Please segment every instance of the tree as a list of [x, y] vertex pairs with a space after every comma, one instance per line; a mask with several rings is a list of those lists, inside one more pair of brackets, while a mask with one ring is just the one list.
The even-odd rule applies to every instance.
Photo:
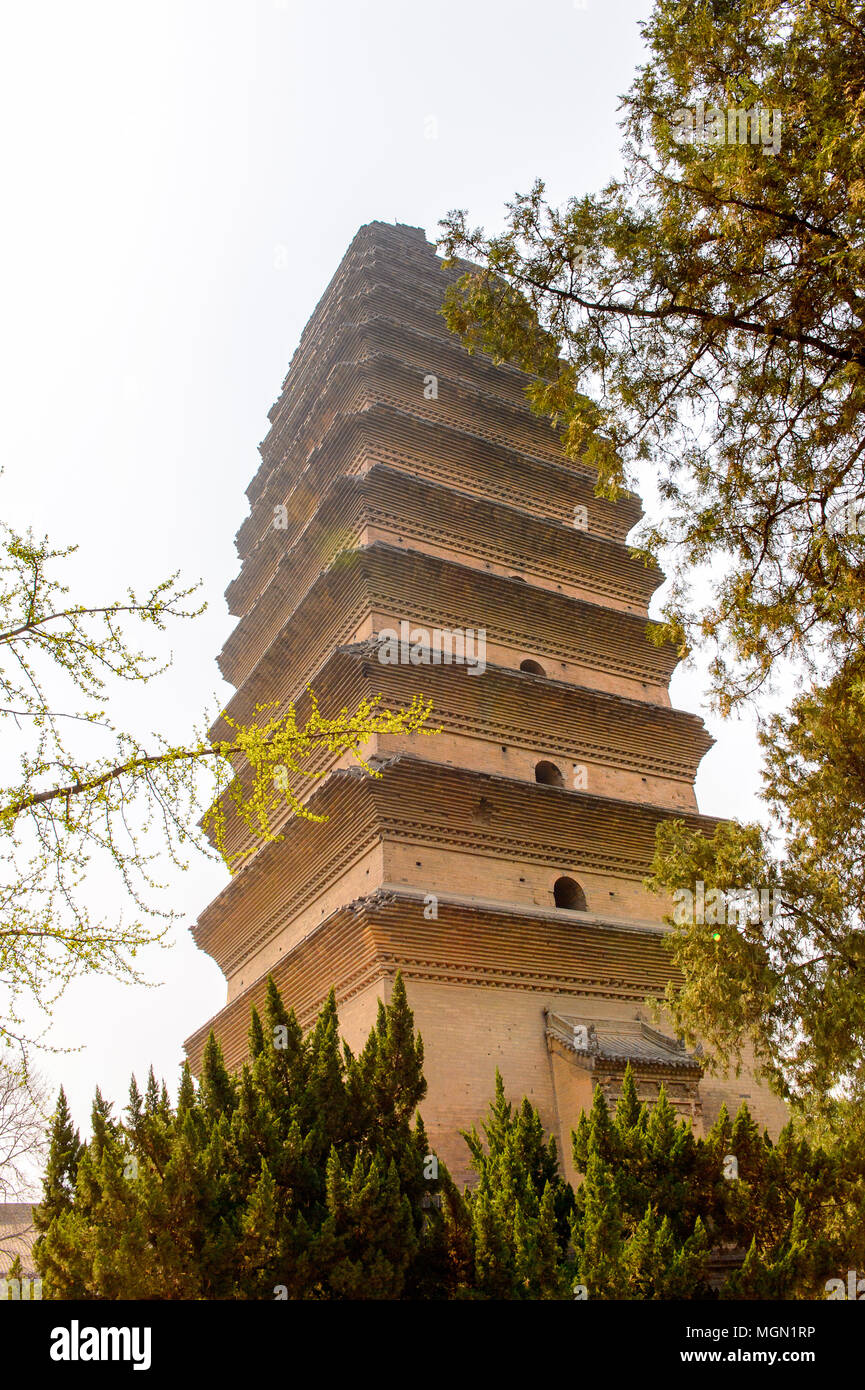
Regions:
[[482, 1127], [486, 1145], [474, 1127], [464, 1134], [479, 1180], [476, 1189], [466, 1194], [474, 1242], [473, 1286], [478, 1293], [489, 1298], [526, 1299], [563, 1297], [568, 1286], [567, 1253], [569, 1219], [573, 1204], [573, 1192], [559, 1174], [555, 1139], [545, 1140], [542, 1121], [527, 1098], [516, 1111], [505, 1098], [504, 1081], [496, 1069], [495, 1096]]
[[96, 1091], [88, 1142], [79, 1143], [62, 1091], [54, 1118], [35, 1251], [47, 1298], [226, 1299], [571, 1299], [576, 1280], [592, 1299], [698, 1299], [716, 1296], [708, 1285], [711, 1252], [739, 1253], [719, 1292], [725, 1298], [808, 1298], [824, 1296], [826, 1280], [865, 1261], [865, 1166], [860, 1145], [828, 1151], [788, 1126], [775, 1144], [759, 1131], [744, 1103], [733, 1122], [724, 1110], [702, 1139], [677, 1117], [662, 1088], [653, 1107], [640, 1103], [629, 1067], [612, 1117], [600, 1089], [572, 1137], [576, 1167], [584, 1176], [575, 1193], [559, 1172], [557, 1151], [530, 1102], [508, 1103], [500, 1075], [485, 1123], [465, 1135], [478, 1182], [461, 1197], [444, 1165], [432, 1152], [415, 1105], [423, 1099], [422, 1050], [399, 976], [358, 1058], [338, 1039], [332, 995], [305, 1037], [270, 981], [263, 1020], [252, 1014], [250, 1059], [236, 1076], [227, 1071], [216, 1041], [209, 1043], [197, 1086], [185, 1065], [175, 1105], [151, 1073], [143, 1096], [133, 1080], [123, 1121]]
[[[11, 1066], [0, 1059], [0, 1202], [25, 1205], [38, 1179], [39, 1169], [45, 1153], [45, 1113], [46, 1097], [43, 1082], [38, 1075]], [[31, 1223], [24, 1218], [18, 1228], [7, 1232], [8, 1242], [7, 1247], [0, 1245], [0, 1259], [4, 1264], [11, 1259], [13, 1267], [18, 1258], [13, 1252], [18, 1239], [31, 1235]], [[11, 1267], [8, 1277], [17, 1277]]]
[[[772, 904], [771, 911], [725, 912], [715, 925], [667, 916], [674, 929], [666, 941], [679, 977], [667, 986], [666, 1003], [678, 1032], [692, 1044], [702, 1040], [708, 1067], [739, 1067], [744, 1039], [751, 1040], [759, 1065], [777, 1091], [803, 1111], [821, 1107], [827, 1115], [836, 1114], [835, 1096], [843, 1093], [861, 1109], [865, 1098], [865, 944], [861, 868], [862, 840], [853, 788], [849, 799], [829, 802], [839, 778], [839, 764], [817, 763], [819, 755], [812, 744], [814, 762], [807, 771], [816, 795], [799, 819], [784, 817], [790, 833], [784, 856], [779, 857], [769, 832], [757, 825], [723, 824], [707, 839], [677, 821], [658, 827], [650, 885], [657, 890], [690, 892], [701, 881], [706, 895], [715, 891], [724, 903], [731, 901], [731, 884], [762, 891]], [[771, 767], [783, 758], [783, 742], [768, 753]], [[781, 774], [790, 783], [800, 774], [790, 763]]]
[[[358, 1058], [338, 1038], [335, 1000], [332, 992], [306, 1038], [270, 980], [264, 1020], [252, 1012], [250, 1057], [238, 1076], [228, 1072], [214, 1036], [208, 1040], [197, 1087], [185, 1066], [175, 1106], [151, 1074], [143, 1097], [133, 1081], [124, 1121], [116, 1121], [97, 1090], [88, 1142], [78, 1150], [62, 1095], [53, 1128], [44, 1199], [36, 1217], [42, 1237], [36, 1249], [46, 1297], [181, 1299], [244, 1298], [383, 1299], [444, 1296], [457, 1287], [465, 1257], [458, 1234], [466, 1226], [460, 1197], [442, 1163], [430, 1178], [427, 1138], [415, 1110], [426, 1089], [422, 1074], [422, 1049], [399, 975]], [[441, 1193], [441, 1206], [422, 1200], [428, 1193]]]
[[577, 1191], [573, 1229], [579, 1280], [586, 1286], [589, 1298], [694, 1298], [706, 1295], [707, 1223], [710, 1213], [698, 1155], [700, 1150], [687, 1123], [679, 1122], [662, 1086], [652, 1109], [640, 1104], [631, 1067], [628, 1063], [612, 1120], [601, 1087], [596, 1087], [591, 1112], [583, 1114], [573, 1137], [574, 1164], [585, 1176]]
[[[624, 102], [625, 175], [600, 192], [550, 207], [541, 181], [509, 203], [504, 231], [488, 237], [457, 210], [443, 221], [445, 251], [473, 262], [447, 300], [447, 322], [469, 344], [530, 373], [529, 400], [558, 426], [566, 453], [597, 471], [597, 494], [613, 498], [640, 481], [657, 489], [653, 512], [634, 539], [635, 554], [673, 568], [673, 587], [653, 637], [711, 657], [711, 693], [722, 713], [759, 696], [783, 666], [813, 685], [764, 726], [765, 790], [775, 834], [747, 826], [725, 832], [714, 844], [713, 883], [728, 889], [777, 885], [777, 915], [747, 931], [723, 933], [719, 952], [702, 924], [679, 924], [671, 948], [686, 980], [676, 1015], [690, 1037], [702, 1035], [713, 1063], [742, 1048], [748, 1031], [777, 1088], [800, 1105], [815, 1085], [824, 1096], [841, 1083], [853, 1098], [863, 1089], [865, 970], [863, 899], [865, 765], [859, 754], [865, 711], [865, 513], [862, 114], [865, 103], [865, 24], [858, 0], [657, 0], [643, 33], [649, 55]], [[682, 829], [661, 830], [653, 883], [660, 888], [693, 887], [713, 859]], [[722, 879], [732, 862], [757, 876]]]
[[583, 1115], [573, 1138], [574, 1162], [585, 1178], [576, 1191], [573, 1236], [579, 1277], [591, 1298], [692, 1299], [711, 1298], [710, 1269], [712, 1252], [739, 1255], [720, 1283], [720, 1298], [822, 1298], [827, 1279], [862, 1262], [865, 1238], [862, 1215], [865, 1198], [865, 1168], [859, 1151], [826, 1150], [810, 1143], [789, 1124], [774, 1143], [755, 1124], [744, 1102], [732, 1123], [724, 1107], [704, 1138], [695, 1137], [688, 1122], [678, 1121], [662, 1086], [653, 1108], [639, 1106], [633, 1076], [628, 1065], [613, 1121], [599, 1087], [589, 1116]]
[[43, 1081], [38, 1074], [21, 1070], [4, 1061], [0, 1061], [0, 1199], [7, 1202], [25, 1200], [33, 1185], [45, 1148], [45, 1117], [46, 1095]]
[[[135, 982], [141, 978], [133, 962], [142, 946], [161, 939], [167, 929], [157, 919], [175, 919], [154, 898], [156, 861], [166, 858], [182, 869], [188, 846], [207, 852], [206, 833], [233, 872], [254, 849], [278, 838], [287, 814], [317, 819], [296, 795], [297, 778], [317, 750], [353, 755], [370, 775], [379, 775], [359, 754], [364, 742], [377, 733], [432, 732], [424, 727], [431, 708], [420, 696], [398, 712], [382, 708], [379, 697], [363, 700], [355, 710], [324, 715], [310, 691], [306, 716], [300, 720], [295, 706], [260, 705], [247, 726], [223, 714], [210, 731], [195, 730], [188, 742], [177, 746], [155, 733], [147, 742], [111, 721], [106, 710], [120, 682], [149, 683], [167, 668], [131, 640], [131, 627], [164, 632], [171, 620], [195, 618], [192, 589], [180, 587], [175, 574], [141, 597], [130, 590], [123, 599], [99, 605], [69, 601], [57, 570], [76, 547], [59, 550], [2, 526], [0, 540], [0, 722], [18, 757], [17, 778], [0, 789], [0, 983], [6, 996], [0, 1015], [0, 1038], [25, 1048], [30, 1041], [20, 1010], [22, 1001], [35, 1001], [46, 1013], [72, 979], [97, 970]], [[135, 913], [133, 920], [95, 920], [87, 904], [86, 877], [99, 864], [114, 869]], [[233, 849], [238, 830], [249, 843], [247, 850]], [[202, 834], [194, 827], [203, 812]]]
[[74, 1128], [63, 1088], [61, 1086], [49, 1133], [48, 1156], [42, 1184], [42, 1201], [33, 1211], [33, 1223], [39, 1235], [34, 1245], [34, 1257], [41, 1272], [49, 1277], [57, 1276], [58, 1296], [78, 1296], [82, 1290], [74, 1283], [63, 1278], [60, 1260], [47, 1258], [44, 1237], [50, 1228], [59, 1229], [72, 1209], [82, 1148], [78, 1131]]
[[579, 1253], [577, 1267], [579, 1278], [591, 1298], [621, 1298], [626, 1288], [623, 1265], [622, 1230], [622, 1214], [614, 1183], [607, 1167], [596, 1151], [592, 1152], [587, 1162], [584, 1183], [580, 1190], [580, 1221], [575, 1223], [575, 1240]]

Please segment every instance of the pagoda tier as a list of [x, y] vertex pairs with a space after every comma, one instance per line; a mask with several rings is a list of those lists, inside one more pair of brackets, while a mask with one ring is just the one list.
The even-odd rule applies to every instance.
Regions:
[[[436, 921], [424, 916], [424, 893], [403, 885], [388, 885], [330, 911], [320, 923], [282, 954], [269, 972], [294, 1005], [301, 1025], [310, 1025], [336, 973], [342, 982], [340, 1000], [347, 1002], [399, 968], [407, 978], [437, 982], [641, 1003], [648, 996], [660, 997], [669, 977], [669, 960], [663, 948], [663, 930], [657, 926], [626, 924], [589, 913], [568, 921], [559, 910], [536, 908], [529, 914], [513, 906], [444, 892], [438, 895]], [[220, 1015], [220, 1036], [228, 1059], [236, 1065], [244, 1059], [251, 1004], [262, 1005], [265, 982], [261, 978], [239, 991]], [[210, 1024], [194, 1033], [186, 1045], [194, 1066], [199, 1065]]]
[[[376, 404], [391, 405], [420, 419], [462, 431], [468, 439], [476, 438], [558, 466], [568, 466], [569, 460], [562, 458], [559, 440], [549, 424], [523, 405], [512, 404], [456, 375], [445, 375], [440, 365], [436, 374], [394, 355], [380, 352], [357, 361], [337, 361], [313, 398], [309, 412], [298, 424], [291, 447], [274, 467], [249, 521], [237, 535], [242, 546], [264, 510], [294, 482], [325, 429], [339, 416], [359, 414]], [[572, 471], [585, 475], [585, 468], [573, 463]], [[433, 381], [425, 382], [425, 377], [434, 377], [435, 397], [424, 393], [433, 390]], [[353, 349], [362, 350], [363, 342], [356, 342]], [[432, 356], [432, 346], [427, 339], [427, 352]]]
[[527, 517], [514, 509], [421, 481], [378, 464], [367, 474], [352, 477], [340, 476], [328, 489], [317, 511], [283, 556], [263, 593], [237, 624], [219, 658], [224, 676], [238, 686], [320, 576], [344, 552], [362, 549], [377, 541], [401, 546], [510, 579], [516, 576], [544, 589], [645, 616], [648, 602], [663, 578], [657, 569], [647, 569], [618, 543], [545, 519]]
[[[651, 1003], [660, 1001], [671, 972], [662, 927], [622, 923], [589, 913], [577, 915], [538, 907], [530, 913], [476, 896], [465, 899], [454, 893], [439, 893], [432, 921], [428, 896], [402, 885], [387, 884], [334, 910], [274, 962], [269, 972], [305, 1029], [311, 1025], [332, 981], [337, 978], [341, 1030], [359, 1047], [368, 1027], [369, 1001], [386, 997], [396, 971], [402, 972], [425, 1048], [425, 1069], [429, 1090], [422, 1108], [430, 1144], [458, 1178], [468, 1176], [460, 1131], [482, 1116], [489, 1098], [489, 1070], [498, 1066], [513, 1097], [529, 1096], [555, 1136], [564, 1168], [573, 1180], [570, 1133], [598, 1083], [612, 1106], [618, 1097], [625, 1066], [630, 1060], [641, 1099], [653, 1102], [662, 1083], [676, 1110], [701, 1128], [710, 1114], [744, 1094], [761, 1122], [777, 1128], [784, 1110], [745, 1074], [737, 1084], [700, 1076], [698, 1062], [652, 1025]], [[228, 1062], [237, 1066], [245, 1058], [251, 1006], [263, 1009], [266, 979], [260, 978], [237, 993], [217, 1018], [194, 1032], [185, 1045], [194, 1071], [199, 1069], [209, 1030], [215, 1025]], [[598, 1044], [585, 1049], [574, 1047], [574, 1024], [592, 1031]]]
[[[274, 636], [226, 708], [233, 719], [249, 720], [257, 704], [275, 700], [286, 703], [303, 689], [329, 649], [396, 627], [404, 620], [427, 628], [484, 630], [488, 662], [516, 668], [523, 660], [536, 658], [550, 676], [668, 704], [667, 684], [677, 661], [670, 647], [657, 647], [647, 639], [645, 618], [530, 585], [522, 579], [505, 577], [376, 540], [363, 550], [344, 552], [332, 567], [321, 574], [282, 624], [274, 623]], [[220, 660], [222, 673], [235, 684], [244, 670]]]
[[325, 292], [295, 354], [279, 400], [269, 412], [271, 428], [261, 445], [262, 465], [246, 492], [253, 504], [267, 482], [274, 465], [294, 443], [294, 433], [336, 359], [357, 360], [365, 354], [345, 353], [343, 330], [379, 319], [390, 319], [404, 331], [457, 349], [450, 359], [462, 377], [485, 382], [495, 394], [525, 410], [524, 375], [507, 366], [485, 371], [483, 355], [467, 356], [449, 334], [439, 312], [443, 287], [459, 277], [462, 267], [443, 273], [441, 263], [424, 240], [422, 253], [407, 260], [396, 247], [385, 248], [372, 243], [362, 248], [363, 231], [344, 259], [337, 290], [333, 285]]
[[594, 496], [591, 476], [468, 435], [463, 431], [422, 420], [391, 405], [375, 403], [364, 412], [334, 420], [294, 483], [259, 511], [255, 535], [250, 534], [242, 573], [226, 590], [232, 613], [243, 614], [266, 585], [286, 548], [313, 516], [328, 485], [339, 475], [365, 473], [379, 462], [394, 469], [475, 496], [509, 505], [530, 515], [574, 526], [577, 506], [585, 509], [586, 534], [622, 541], [640, 518], [640, 506], [626, 497], [615, 503]]
[[[534, 781], [539, 760], [550, 759], [570, 782], [573, 766], [581, 767], [586, 788], [599, 794], [676, 809], [696, 810], [693, 783], [697, 766], [712, 742], [696, 715], [562, 682], [539, 675], [492, 665], [481, 678], [467, 679], [459, 666], [381, 664], [379, 643], [372, 640], [335, 649], [310, 680], [322, 709], [352, 708], [379, 693], [386, 708], [405, 708], [416, 693], [432, 699], [435, 725], [441, 731], [432, 742], [412, 736], [379, 735], [371, 739], [364, 756], [385, 759], [410, 748], [443, 763]], [[294, 787], [302, 802], [321, 785], [321, 773], [346, 763], [339, 755], [320, 751], [308, 764], [310, 774], [297, 777]], [[254, 848], [245, 825], [232, 818], [229, 810], [228, 848], [233, 853]], [[297, 700], [298, 719], [303, 724], [311, 707], [305, 691]]]
[[439, 379], [468, 385], [481, 394], [520, 414], [537, 428], [543, 425], [543, 419], [530, 412], [525, 395], [526, 376], [515, 369], [493, 365], [487, 356], [477, 353], [470, 356], [448, 335], [441, 320], [435, 335], [403, 319], [378, 315], [340, 324], [329, 343], [326, 356], [320, 359], [315, 372], [310, 371], [304, 383], [290, 377], [278, 409], [272, 412], [273, 425], [260, 446], [263, 456], [262, 475], [250, 489], [251, 501], [257, 500], [277, 466], [293, 447], [293, 430], [300, 428], [312, 411], [332, 372], [339, 363], [358, 363], [377, 356], [389, 356], [414, 369], [421, 379], [428, 374], [431, 361], [435, 362]]
[[[226, 592], [236, 625], [218, 660], [235, 691], [226, 714], [248, 724], [261, 704], [307, 715], [310, 685], [325, 716], [378, 694], [394, 710], [421, 694], [432, 701], [432, 735], [376, 735], [362, 751], [376, 778], [338, 754], [317, 753], [294, 788], [322, 823], [284, 813], [280, 839], [261, 846], [229, 811], [226, 843], [244, 865], [200, 917], [193, 935], [227, 976], [228, 1004], [186, 1045], [196, 1067], [212, 1025], [233, 1065], [243, 1059], [250, 1004], [262, 1000], [269, 971], [305, 1026], [335, 986], [342, 1034], [353, 1049], [361, 1046], [399, 968], [424, 1042], [429, 1092], [422, 1111], [432, 1141], [459, 1179], [468, 1173], [461, 1131], [482, 1118], [499, 1066], [512, 1097], [531, 1096], [570, 1166], [569, 1133], [597, 1080], [612, 1099], [629, 1060], [648, 1100], [661, 1083], [698, 1125], [746, 1093], [758, 1121], [778, 1129], [785, 1113], [756, 1078], [707, 1080], [698, 1061], [645, 1012], [671, 979], [663, 902], [645, 888], [658, 825], [674, 818], [708, 834], [717, 823], [697, 813], [693, 787], [697, 766], [711, 742], [699, 718], [669, 707], [676, 652], [649, 639], [647, 608], [663, 576], [631, 555], [626, 540], [642, 514], [637, 497], [596, 498], [594, 473], [584, 460], [565, 458], [556, 430], [530, 410], [523, 373], [463, 349], [439, 313], [445, 289], [466, 267], [445, 269], [420, 229], [372, 223], [358, 232], [301, 337], [261, 447], [261, 465], [247, 490], [251, 513], [236, 535], [242, 569]], [[443, 634], [472, 641], [449, 662], [435, 649]]]
[[295, 817], [284, 827], [283, 838], [265, 845], [201, 915], [193, 932], [197, 943], [212, 956], [229, 979], [229, 989], [270, 967], [283, 945], [303, 935], [335, 902], [347, 902], [381, 877], [434, 893], [450, 888], [523, 907], [555, 906], [554, 885], [561, 876], [576, 876], [584, 891], [587, 909], [647, 922], [658, 912], [657, 900], [642, 886], [653, 854], [655, 828], [661, 820], [675, 818], [711, 833], [717, 822], [691, 813], [595, 795], [433, 762], [422, 754], [435, 752], [434, 744], [424, 738], [420, 757], [402, 752], [386, 763], [381, 778], [372, 778], [357, 768], [339, 769], [320, 783], [308, 802], [311, 813], [328, 817], [324, 824]]

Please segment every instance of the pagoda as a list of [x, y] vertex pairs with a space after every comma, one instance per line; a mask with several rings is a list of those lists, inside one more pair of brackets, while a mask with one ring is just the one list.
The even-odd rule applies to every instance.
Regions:
[[[431, 1142], [457, 1177], [467, 1177], [467, 1149], [458, 1132], [483, 1118], [500, 1069], [509, 1097], [532, 1099], [570, 1169], [570, 1132], [598, 1083], [613, 1103], [629, 1061], [642, 1097], [651, 1103], [662, 1083], [678, 1111], [702, 1131], [725, 1101], [734, 1112], [743, 1096], [756, 1119], [777, 1131], [784, 1108], [752, 1074], [712, 1078], [648, 1008], [671, 977], [663, 903], [644, 888], [658, 821], [675, 817], [711, 832], [715, 822], [698, 814], [693, 779], [711, 740], [698, 717], [671, 707], [668, 690], [676, 655], [647, 640], [647, 605], [663, 577], [631, 557], [625, 539], [642, 514], [637, 497], [598, 499], [592, 469], [565, 457], [555, 430], [528, 408], [523, 373], [463, 348], [439, 313], [446, 285], [461, 271], [445, 270], [421, 228], [373, 222], [359, 229], [302, 335], [260, 449], [262, 464], [247, 491], [251, 510], [236, 537], [242, 567], [226, 594], [237, 623], [218, 661], [235, 692], [226, 713], [248, 723], [258, 703], [295, 701], [302, 720], [311, 687], [325, 716], [379, 693], [393, 710], [420, 694], [432, 699], [434, 735], [377, 736], [363, 754], [384, 775], [373, 779], [347, 757], [321, 754], [294, 788], [322, 823], [287, 817], [280, 841], [261, 846], [201, 915], [192, 934], [227, 977], [227, 1003], [185, 1045], [195, 1070], [212, 1027], [231, 1066], [244, 1060], [251, 1004], [261, 1005], [269, 973], [306, 1028], [334, 985], [342, 1036], [358, 1050], [400, 970], [424, 1045], [428, 1093], [421, 1109]], [[249, 848], [235, 824], [230, 848]]]

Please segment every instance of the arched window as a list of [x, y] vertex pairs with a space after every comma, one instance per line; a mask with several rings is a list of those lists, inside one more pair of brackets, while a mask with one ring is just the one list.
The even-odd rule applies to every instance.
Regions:
[[583, 911], [587, 909], [585, 894], [580, 885], [572, 878], [564, 876], [556, 880], [554, 887], [554, 898], [556, 907], [570, 910]]
[[542, 676], [546, 675], [544, 669], [538, 662], [530, 659], [526, 659], [520, 663], [520, 671], [527, 673]]
[[535, 781], [544, 785], [564, 787], [564, 778], [562, 772], [556, 764], [550, 761], [539, 761], [535, 767]]

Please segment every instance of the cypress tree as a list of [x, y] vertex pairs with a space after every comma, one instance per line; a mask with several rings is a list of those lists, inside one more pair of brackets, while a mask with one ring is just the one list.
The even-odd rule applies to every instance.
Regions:
[[516, 1110], [506, 1099], [503, 1078], [496, 1070], [494, 1097], [482, 1127], [484, 1139], [474, 1127], [464, 1134], [479, 1181], [476, 1190], [466, 1195], [474, 1240], [474, 1289], [485, 1297], [519, 1299], [564, 1297], [568, 1282], [567, 1250], [574, 1193], [559, 1175], [554, 1139], [546, 1140], [539, 1115], [526, 1098]]
[[600, 1153], [594, 1149], [589, 1152], [585, 1179], [580, 1189], [579, 1219], [575, 1221], [574, 1243], [577, 1248], [577, 1280], [587, 1288], [589, 1298], [612, 1299], [623, 1297], [626, 1291], [626, 1273], [623, 1262], [622, 1235], [622, 1216], [615, 1185], [612, 1175]]
[[257, 1009], [253, 1006], [251, 1012], [251, 1021], [248, 1036], [248, 1049], [250, 1058], [254, 1061], [264, 1050], [265, 1044], [263, 1026]]
[[[424, 1094], [423, 1053], [400, 977], [357, 1057], [340, 1042], [333, 992], [306, 1037], [270, 980], [263, 1017], [250, 1017], [250, 1058], [237, 1075], [229, 1074], [214, 1036], [207, 1040], [199, 1085], [184, 1066], [175, 1108], [151, 1072], [143, 1097], [133, 1079], [123, 1121], [96, 1091], [88, 1143], [82, 1146], [61, 1091], [53, 1120], [42, 1202], [37, 1211], [37, 1258], [46, 1297], [135, 1298], [326, 1298], [570, 1298], [574, 1279], [587, 1286], [590, 1298], [696, 1298], [709, 1296], [705, 1268], [712, 1248], [741, 1249], [743, 1266], [727, 1280], [723, 1297], [818, 1297], [826, 1279], [856, 1264], [865, 1213], [865, 1161], [851, 1145], [827, 1153], [789, 1125], [774, 1146], [743, 1107], [732, 1123], [724, 1110], [705, 1138], [697, 1141], [661, 1091], [652, 1110], [641, 1103], [628, 1067], [613, 1117], [599, 1087], [573, 1135], [574, 1159], [584, 1178], [575, 1194], [559, 1173], [557, 1150], [530, 1101], [509, 1102], [499, 1073], [486, 1121], [464, 1134], [477, 1183], [463, 1196], [432, 1149], [417, 1108]], [[739, 1162], [738, 1178], [724, 1171], [728, 1154]]]
[[[51, 1124], [48, 1153], [42, 1188], [42, 1201], [33, 1209], [33, 1223], [39, 1234], [34, 1244], [34, 1259], [42, 1276], [44, 1297], [80, 1297], [83, 1293], [83, 1286], [79, 1279], [72, 1276], [67, 1259], [67, 1244], [62, 1234], [72, 1210], [75, 1197], [78, 1167], [82, 1150], [79, 1134], [73, 1125], [64, 1089], [61, 1087]], [[48, 1233], [57, 1231], [55, 1241], [47, 1241]]]
[[71, 1208], [74, 1195], [78, 1164], [82, 1149], [79, 1133], [73, 1125], [64, 1090], [61, 1086], [49, 1133], [49, 1148], [44, 1176], [42, 1201], [33, 1211], [34, 1224], [37, 1230], [44, 1234], [53, 1219]]

